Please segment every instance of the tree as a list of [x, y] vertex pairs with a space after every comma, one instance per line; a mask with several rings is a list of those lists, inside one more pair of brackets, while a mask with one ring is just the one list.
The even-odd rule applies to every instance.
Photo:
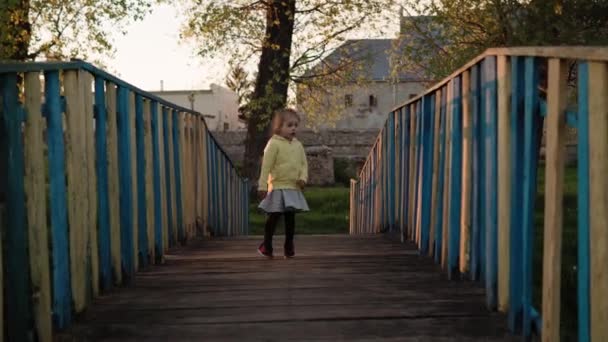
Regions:
[[228, 74], [226, 78], [226, 86], [237, 94], [240, 115], [238, 116], [242, 119], [244, 119], [243, 110], [245, 105], [248, 103], [252, 93], [253, 82], [249, 78], [247, 71], [240, 65], [231, 64]]
[[118, 29], [122, 29], [129, 21], [142, 19], [156, 0], [125, 0], [121, 1], [107, 0], [0, 0], [0, 59], [31, 60], [39, 58], [54, 59], [59, 59], [72, 57], [87, 58], [91, 55], [97, 55], [106, 56], [112, 54], [111, 33]]
[[526, 1], [514, 0], [434, 0], [424, 3], [414, 0], [400, 0], [407, 15], [402, 24], [402, 40], [408, 40], [415, 43], [406, 47], [399, 53], [402, 68], [420, 67], [433, 78], [438, 79], [445, 77], [472, 58], [490, 47], [568, 45], [605, 45], [608, 41], [608, 2], [592, 0], [530, 0]]
[[238, 64], [259, 56], [258, 70], [253, 93], [245, 109], [248, 125], [247, 131], [244, 173], [250, 179], [257, 180], [260, 160], [267, 137], [271, 115], [277, 109], [287, 105], [290, 85], [333, 75], [342, 71], [350, 61], [345, 61], [319, 74], [305, 73], [345, 39], [346, 34], [369, 23], [369, 30], [381, 26], [382, 21], [378, 19], [386, 7], [392, 5], [392, 0], [257, 0], [214, 1], [210, 0], [185, 0], [189, 5], [187, 10], [188, 18], [182, 33], [183, 39], [192, 39], [199, 43], [201, 56], [209, 56], [220, 53], [231, 55]]

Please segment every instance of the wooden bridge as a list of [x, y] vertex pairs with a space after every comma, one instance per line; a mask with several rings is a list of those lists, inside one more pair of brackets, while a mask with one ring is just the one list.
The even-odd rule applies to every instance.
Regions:
[[[48, 63], [0, 63], [0, 159], [3, 170], [1, 182], [0, 226], [3, 234], [2, 252], [1, 341], [97, 340], [505, 340], [540, 335], [544, 341], [558, 341], [563, 323], [562, 298], [576, 297], [577, 341], [608, 341], [608, 252], [608, 48], [563, 47], [490, 49], [446, 79], [392, 111], [360, 175], [351, 185], [350, 236], [298, 236], [296, 260], [264, 259], [254, 254], [259, 237], [248, 237], [248, 186], [209, 132], [200, 114], [166, 102], [84, 62]], [[578, 132], [578, 184], [576, 294], [561, 294], [565, 126], [569, 124]], [[546, 119], [544, 231], [537, 235], [534, 219], [541, 138]], [[543, 264], [535, 267], [536, 235], [541, 236]], [[575, 76], [576, 86], [568, 88], [568, 76]], [[541, 277], [542, 285], [535, 290], [532, 280]]]

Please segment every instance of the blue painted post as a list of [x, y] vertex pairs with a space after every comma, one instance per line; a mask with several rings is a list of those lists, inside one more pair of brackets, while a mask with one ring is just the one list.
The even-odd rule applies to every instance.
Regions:
[[392, 232], [395, 226], [395, 193], [396, 189], [395, 176], [395, 133], [395, 116], [393, 111], [389, 115], [389, 129], [387, 132], [388, 144], [387, 148], [389, 152], [388, 169], [388, 187], [387, 191], [389, 198], [388, 204], [389, 224], [389, 231]]
[[98, 205], [98, 233], [100, 276], [100, 285], [102, 290], [110, 289], [112, 282], [112, 267], [109, 218], [108, 170], [107, 145], [107, 119], [105, 89], [105, 80], [98, 76], [95, 79], [95, 104], [94, 109], [96, 120], [96, 158]]
[[119, 176], [120, 192], [119, 196], [120, 206], [121, 238], [121, 254], [123, 281], [127, 283], [132, 279], [134, 272], [133, 247], [134, 249], [133, 232], [133, 215], [132, 174], [131, 152], [129, 147], [131, 143], [131, 135], [129, 122], [130, 118], [128, 99], [129, 95], [129, 90], [125, 87], [119, 85], [117, 91], [118, 138], [119, 158]]
[[477, 217], [479, 228], [479, 253], [478, 255], [480, 279], [485, 287], [486, 273], [486, 233], [485, 218], [487, 207], [487, 196], [485, 188], [486, 180], [486, 143], [487, 125], [485, 115], [486, 101], [487, 101], [485, 92], [486, 84], [484, 83], [485, 77], [485, 66], [486, 60], [480, 62], [479, 67], [479, 77], [480, 81], [478, 89], [479, 91], [479, 104], [478, 113], [477, 148], [478, 167], [477, 180], [477, 194], [479, 199]]
[[400, 236], [402, 238], [403, 227], [402, 206], [403, 177], [403, 141], [402, 128], [403, 124], [402, 109], [395, 112], [396, 123], [395, 136], [396, 134], [395, 143], [397, 147], [395, 155], [397, 159], [396, 164], [397, 170], [395, 174], [398, 175], [399, 181], [396, 185], [397, 189], [397, 194], [395, 206], [396, 213], [395, 220], [399, 230]]
[[538, 66], [537, 60], [533, 57], [527, 57], [525, 61], [525, 98], [524, 111], [525, 115], [524, 132], [525, 136], [524, 163], [523, 171], [524, 173], [523, 184], [524, 188], [523, 209], [523, 263], [522, 267], [523, 271], [523, 332], [524, 336], [531, 336], [532, 315], [531, 311], [532, 305], [532, 272], [534, 236], [534, 214], [537, 177], [538, 145], [540, 142], [540, 136], [538, 131], [541, 124], [542, 117], [538, 114], [538, 87], [539, 83]]
[[415, 174], [414, 184], [415, 192], [413, 202], [414, 200], [414, 212], [412, 213], [414, 218], [413, 222], [414, 236], [414, 241], [419, 241], [420, 238], [418, 228], [419, 213], [418, 208], [420, 200], [419, 196], [421, 193], [421, 188], [422, 184], [421, 179], [422, 175], [421, 173], [422, 157], [421, 159], [422, 151], [422, 138], [423, 134], [422, 129], [423, 114], [422, 109], [422, 99], [417, 102], [416, 107], [416, 126], [415, 130], [416, 134], [415, 149]]
[[497, 132], [497, 100], [496, 57], [491, 56], [485, 58], [483, 65], [484, 89], [485, 107], [483, 107], [486, 126], [485, 143], [485, 153], [484, 157], [486, 165], [485, 170], [485, 190], [486, 208], [484, 218], [486, 233], [486, 297], [488, 309], [493, 310], [497, 309], [497, 282], [498, 260], [497, 252], [498, 248], [497, 243], [497, 200], [498, 187], [497, 184], [498, 173], [497, 162], [498, 149]]
[[472, 99], [471, 104], [472, 126], [472, 151], [471, 206], [471, 278], [475, 281], [479, 279], [481, 272], [481, 260], [482, 256], [480, 248], [481, 242], [481, 222], [480, 217], [482, 213], [480, 210], [480, 145], [481, 144], [480, 137], [481, 124], [480, 115], [481, 91], [479, 65], [475, 65], [471, 68], [470, 77], [471, 93]]
[[161, 262], [164, 249], [163, 244], [162, 225], [161, 178], [162, 176], [160, 170], [160, 154], [161, 152], [159, 146], [159, 122], [158, 103], [152, 100], [151, 109], [152, 150], [153, 164], [154, 203], [154, 213], [155, 259], [155, 263], [159, 264]]
[[[524, 153], [524, 125], [523, 106], [525, 86], [524, 80], [525, 72], [523, 58], [519, 57], [511, 57], [511, 87], [512, 91], [511, 100], [511, 208], [510, 242], [510, 265], [523, 265], [522, 254], [523, 239], [522, 232], [522, 214], [523, 210], [522, 205], [523, 195], [521, 183], [524, 177], [522, 157]], [[523, 312], [522, 301], [522, 273], [520, 268], [516, 267], [510, 267], [509, 324], [511, 331], [515, 333], [521, 330], [521, 325]]]
[[448, 278], [452, 280], [454, 273], [458, 273], [459, 268], [461, 203], [462, 187], [462, 89], [461, 76], [456, 76], [452, 82], [452, 90], [451, 121], [451, 152], [450, 201], [449, 223], [450, 227], [448, 255]]
[[247, 236], [249, 233], [249, 216], [250, 212], [248, 208], [248, 206], [250, 202], [249, 187], [250, 187], [249, 182], [250, 182], [247, 178], [245, 181], [245, 201], [247, 205], [245, 209], [246, 217], [245, 224], [246, 228], [245, 228]]
[[212, 176], [213, 194], [213, 198], [212, 207], [210, 208], [213, 213], [213, 222], [214, 226], [213, 229], [217, 237], [219, 234], [219, 212], [218, 208], [222, 205], [219, 202], [219, 187], [218, 166], [217, 147], [214, 140], [212, 138], [211, 151], [213, 156], [212, 163], [212, 170], [213, 178]]
[[409, 205], [410, 201], [409, 197], [410, 185], [410, 176], [412, 171], [409, 167], [411, 139], [410, 132], [411, 122], [410, 107], [406, 105], [403, 110], [404, 120], [402, 131], [404, 141], [403, 146], [403, 157], [404, 165], [403, 169], [404, 185], [402, 190], [403, 220], [403, 224], [404, 229], [402, 234], [404, 241], [409, 235], [410, 228], [408, 224], [409, 210]]
[[183, 218], [183, 211], [181, 171], [181, 149], [182, 151], [180, 135], [181, 136], [180, 124], [181, 116], [178, 110], [174, 110], [172, 115], [173, 121], [172, 127], [173, 131], [173, 148], [175, 179], [176, 205], [178, 239], [183, 245], [185, 242], [185, 236]]
[[380, 228], [382, 232], [386, 226], [386, 210], [388, 198], [386, 182], [387, 180], [386, 173], [387, 169], [385, 163], [387, 159], [386, 148], [387, 144], [386, 137], [387, 123], [385, 122], [383, 128], [381, 132], [381, 140], [379, 164], [379, 172], [381, 192], [382, 199], [380, 204], [381, 208], [380, 215]]
[[147, 221], [146, 206], [145, 171], [146, 173], [145, 151], [143, 109], [143, 99], [141, 95], [136, 94], [135, 99], [136, 142], [137, 164], [137, 184], [138, 216], [138, 246], [139, 266], [144, 267], [147, 265], [149, 252], [148, 251]]
[[440, 125], [439, 148], [439, 155], [438, 164], [439, 169], [437, 184], [437, 197], [438, 199], [436, 217], [437, 217], [435, 231], [435, 262], [440, 264], [442, 255], [443, 229], [444, 186], [446, 154], [446, 132], [447, 128], [446, 124], [447, 98], [447, 87], [443, 87], [441, 92]]
[[7, 187], [6, 216], [5, 239], [4, 251], [5, 269], [5, 301], [6, 309], [5, 316], [8, 341], [26, 340], [30, 329], [30, 322], [32, 318], [30, 295], [29, 259], [25, 201], [24, 178], [24, 151], [21, 126], [24, 120], [24, 112], [18, 103], [17, 82], [17, 74], [3, 74], [0, 80], [3, 103], [2, 134], [7, 137], [6, 141], [8, 150], [7, 173], [8, 178]]
[[175, 243], [173, 236], [173, 203], [172, 199], [171, 178], [171, 164], [170, 157], [169, 138], [168, 115], [169, 108], [162, 106], [162, 119], [163, 131], [165, 171], [165, 185], [166, 189], [165, 193], [167, 210], [167, 227], [163, 228], [168, 231], [167, 232], [169, 239], [169, 246], [173, 246]]
[[66, 191], [63, 122], [60, 93], [59, 71], [46, 71], [45, 76], [45, 110], [47, 117], [47, 136], [49, 171], [49, 182], [50, 196], [49, 201], [52, 242], [53, 286], [53, 319], [55, 327], [62, 329], [66, 328], [71, 320], [71, 291], [67, 215], [67, 200]]
[[422, 255], [428, 255], [429, 247], [429, 240], [431, 216], [431, 202], [432, 184], [433, 162], [433, 149], [434, 151], [433, 140], [434, 135], [433, 126], [435, 110], [435, 95], [431, 94], [423, 97], [423, 130], [424, 134], [423, 149], [423, 172], [422, 183], [423, 181], [422, 196], [421, 239], [421, 247], [420, 251]]
[[589, 195], [590, 191], [589, 178], [589, 123], [588, 119], [589, 111], [589, 71], [587, 62], [580, 62], [578, 69], [578, 101], [579, 105], [578, 112], [578, 246], [578, 292], [577, 296], [578, 300], [578, 337], [580, 342], [590, 342], [590, 253], [589, 228], [590, 224], [589, 209]]

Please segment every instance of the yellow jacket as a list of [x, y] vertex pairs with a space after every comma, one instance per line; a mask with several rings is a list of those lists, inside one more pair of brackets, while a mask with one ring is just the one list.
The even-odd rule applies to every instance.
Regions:
[[274, 135], [269, 141], [265, 148], [258, 188], [261, 191], [267, 191], [270, 185], [271, 189], [297, 189], [297, 181], [300, 180], [307, 182], [308, 176], [308, 168], [305, 151], [303, 145], [295, 137], [291, 141], [279, 135]]

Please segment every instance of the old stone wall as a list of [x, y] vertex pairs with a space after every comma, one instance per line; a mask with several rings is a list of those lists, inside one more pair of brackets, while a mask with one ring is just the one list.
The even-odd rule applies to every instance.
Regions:
[[331, 149], [326, 146], [316, 146], [312, 147], [307, 147], [306, 150], [308, 166], [308, 185], [323, 186], [332, 185], [335, 183], [334, 166], [334, 161]]
[[[378, 130], [331, 130], [315, 132], [306, 130], [298, 133], [298, 139], [302, 142], [305, 147], [322, 146], [328, 147], [331, 151], [333, 158], [350, 159], [365, 159], [379, 132]], [[230, 131], [228, 132], [213, 132], [213, 134], [229, 156], [236, 163], [240, 165], [243, 159], [244, 149], [245, 131]]]

